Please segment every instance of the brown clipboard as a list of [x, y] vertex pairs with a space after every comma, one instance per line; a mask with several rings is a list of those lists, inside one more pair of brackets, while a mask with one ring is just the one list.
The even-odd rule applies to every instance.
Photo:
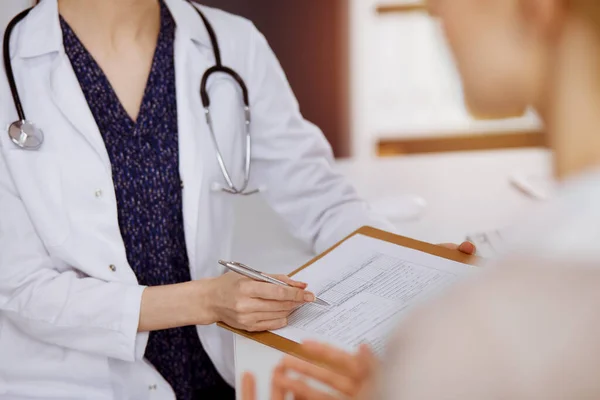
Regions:
[[[323, 253], [317, 256], [307, 263], [288, 275], [291, 277], [306, 268], [333, 251], [344, 242], [355, 235], [362, 235], [374, 238], [430, 254], [447, 259], [470, 265], [477, 266], [482, 265], [482, 259], [476, 256], [464, 254], [458, 251], [427, 243], [405, 237], [371, 227], [365, 225]], [[223, 323], [218, 323], [219, 326], [236, 334], [247, 338], [272, 348], [315, 364], [330, 368], [327, 363], [304, 353], [300, 344], [280, 336], [271, 332], [249, 332], [233, 328]]]

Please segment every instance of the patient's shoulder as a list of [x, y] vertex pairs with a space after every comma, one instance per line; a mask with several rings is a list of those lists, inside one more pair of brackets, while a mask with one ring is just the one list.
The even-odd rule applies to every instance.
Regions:
[[590, 171], [577, 177], [572, 178], [562, 185], [554, 199], [539, 206], [528, 218], [524, 218], [520, 227], [512, 232], [514, 236], [510, 239], [512, 252], [523, 256], [535, 255], [550, 261], [560, 259], [575, 261], [582, 263], [591, 262], [600, 262], [600, 228], [600, 169]]
[[512, 259], [510, 265], [488, 271], [469, 282], [462, 284], [418, 310], [400, 328], [389, 346], [384, 390], [400, 390], [405, 398], [460, 398], [465, 399], [504, 398], [536, 399], [563, 389], [560, 382], [572, 382], [571, 391], [558, 398], [578, 398], [577, 391], [596, 382], [586, 375], [580, 375], [581, 365], [585, 365], [591, 371], [600, 372], [600, 343], [596, 340], [600, 333], [600, 320], [597, 316], [600, 305], [600, 270], [590, 264], [566, 265], [561, 263], [551, 264], [543, 259]]

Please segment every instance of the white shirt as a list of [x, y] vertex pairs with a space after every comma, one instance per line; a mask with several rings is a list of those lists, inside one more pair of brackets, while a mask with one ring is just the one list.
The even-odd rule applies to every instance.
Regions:
[[[555, 198], [545, 203], [524, 223], [516, 228], [512, 233], [507, 251], [507, 256], [512, 257], [532, 258], [551, 261], [555, 263], [559, 261], [588, 263], [600, 260], [600, 169], [589, 171], [567, 179], [559, 185]], [[499, 259], [501, 263], [506, 261]]]
[[[127, 259], [117, 220], [117, 206], [106, 148], [64, 51], [58, 17], [57, 0], [44, 0], [14, 29], [11, 39], [11, 62], [26, 116], [45, 132], [45, 141], [39, 151], [25, 151], [13, 145], [5, 130], [0, 132], [0, 399], [174, 399], [172, 389], [143, 357], [148, 334], [137, 332], [143, 287], [139, 285]], [[249, 88], [252, 113], [253, 154], [251, 187], [267, 186], [264, 199], [283, 219], [292, 233], [320, 252], [362, 225], [390, 226], [372, 217], [351, 186], [332, 170], [332, 152], [320, 130], [303, 119], [281, 68], [263, 36], [246, 20], [214, 9], [202, 8], [218, 37], [224, 64], [239, 72]], [[183, 211], [187, 249], [193, 280], [217, 276], [224, 272], [216, 260], [229, 258], [234, 220], [232, 196], [211, 189], [214, 183], [223, 183], [200, 100], [199, 90], [202, 73], [215, 64], [213, 52], [205, 26], [190, 4], [183, 0], [164, 0], [176, 22], [175, 61], [180, 153], [180, 174], [184, 182]], [[242, 127], [234, 117], [243, 115], [237, 88], [220, 75], [209, 82], [212, 115], [222, 153], [229, 160], [236, 182], [242, 177]], [[234, 383], [233, 346], [231, 334], [213, 325], [197, 327], [203, 346], [219, 372], [230, 384]], [[17, 118], [4, 73], [0, 70], [0, 127], [5, 127]]]

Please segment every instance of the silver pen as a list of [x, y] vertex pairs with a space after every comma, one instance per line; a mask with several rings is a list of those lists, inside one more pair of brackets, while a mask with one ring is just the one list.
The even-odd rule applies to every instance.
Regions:
[[[237, 262], [219, 260], [219, 264], [220, 264], [232, 271], [247, 277], [255, 280], [282, 286], [286, 286], [290, 287], [292, 286], [284, 282], [245, 265]], [[325, 306], [330, 306], [329, 303], [315, 296], [314, 304], [319, 304]]]

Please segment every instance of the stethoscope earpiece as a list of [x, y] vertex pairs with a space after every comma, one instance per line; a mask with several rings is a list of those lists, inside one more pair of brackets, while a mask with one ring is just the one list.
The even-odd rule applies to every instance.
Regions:
[[12, 142], [18, 147], [25, 150], [38, 150], [42, 145], [44, 138], [43, 131], [37, 127], [34, 123], [24, 120], [14, 121], [9, 127], [7, 131]]

